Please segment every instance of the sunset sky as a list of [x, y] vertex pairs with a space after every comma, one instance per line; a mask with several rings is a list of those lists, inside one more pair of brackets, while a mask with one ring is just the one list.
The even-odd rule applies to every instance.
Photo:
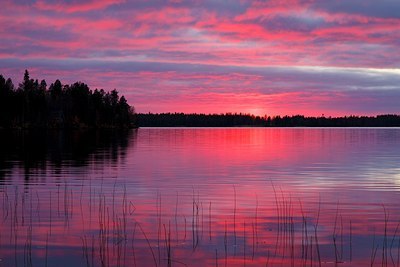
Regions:
[[262, 115], [287, 115], [300, 114], [318, 116], [363, 115], [400, 113], [400, 0], [334, 0], [206, 1], [152, 1], [96, 0], [90, 1], [2, 0], [0, 11], [0, 75], [11, 77], [16, 85], [22, 80], [24, 70], [29, 69], [32, 78], [46, 79], [48, 85], [58, 78], [64, 83], [85, 82], [92, 88], [116, 89], [127, 98], [130, 104], [135, 106], [137, 112], [185, 112], [210, 113], [241, 112]]

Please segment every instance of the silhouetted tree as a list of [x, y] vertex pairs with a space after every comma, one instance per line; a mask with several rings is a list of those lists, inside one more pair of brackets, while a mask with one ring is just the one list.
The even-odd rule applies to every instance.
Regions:
[[118, 93], [114, 88], [110, 93], [97, 89], [93, 92], [86, 84], [79, 82], [69, 85], [64, 85], [58, 79], [47, 88], [47, 84], [45, 80], [40, 81], [31, 79], [28, 70], [25, 70], [23, 80], [15, 91], [11, 79], [6, 79], [0, 74], [0, 127], [6, 128], [25, 127], [69, 127], [92, 127], [123, 127], [125, 128], [134, 126], [134, 109], [129, 106], [124, 96], [119, 97]]
[[40, 83], [39, 89], [43, 91], [46, 91], [47, 89], [47, 84], [45, 80], [43, 79]]

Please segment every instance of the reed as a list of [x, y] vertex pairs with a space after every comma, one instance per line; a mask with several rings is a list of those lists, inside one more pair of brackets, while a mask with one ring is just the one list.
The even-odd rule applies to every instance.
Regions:
[[227, 266], [228, 251], [227, 250], [228, 241], [227, 234], [227, 221], [225, 221], [224, 236], [224, 244], [225, 260], [225, 266]]
[[255, 224], [253, 221], [252, 226], [252, 261], [254, 261], [255, 251], [255, 234], [256, 236], [255, 231]]
[[397, 252], [397, 257], [396, 266], [400, 266], [400, 238], [398, 239]]
[[157, 229], [157, 241], [158, 259], [158, 263], [161, 264], [161, 248], [160, 244], [161, 236], [161, 195], [158, 191], [157, 194], [157, 216], [158, 222]]
[[218, 267], [218, 249], [215, 249], [215, 266]]
[[[396, 265], [394, 257], [392, 252], [395, 240], [397, 236], [397, 233], [399, 229], [400, 224], [400, 220], [397, 224], [394, 232], [393, 235], [390, 246], [390, 255], [393, 267], [394, 266], [398, 266], [398, 264]], [[398, 254], [397, 259], [399, 256]]]
[[9, 213], [9, 205], [12, 205], [9, 202], [8, 190], [7, 188], [9, 187], [5, 187], [3, 193], [3, 206], [2, 204], [3, 210], [3, 222], [4, 222], [8, 219]]
[[[397, 233], [399, 229], [400, 223], [400, 221], [399, 221], [396, 226], [396, 228], [393, 234], [392, 241], [390, 243], [390, 258], [392, 262], [392, 265], [395, 266], [399, 266], [398, 261], [398, 260], [395, 263], [395, 260], [392, 252], [393, 250], [394, 243], [397, 236]], [[399, 257], [399, 254], [397, 250], [397, 260]]]
[[200, 209], [199, 198], [197, 194], [197, 200], [196, 198], [194, 190], [193, 191], [192, 210], [192, 248], [194, 252], [199, 244], [200, 235], [199, 237], [199, 229], [200, 217], [199, 219], [200, 213], [199, 215]]
[[155, 255], [149, 240], [146, 234], [143, 230], [142, 226], [138, 223], [137, 222], [137, 226], [138, 226], [146, 241], [151, 252], [155, 266], [157, 267], [158, 265]]
[[49, 237], [49, 235], [47, 232], [46, 237], [45, 252], [45, 267], [49, 266], [48, 265], [48, 245], [49, 239], [48, 241]]
[[[318, 266], [321, 267], [322, 263], [321, 262], [321, 258], [319, 245], [318, 232], [318, 227], [320, 218], [321, 206], [321, 198], [319, 197], [318, 205], [318, 209], [316, 218], [316, 222], [314, 226], [314, 236], [316, 243], [316, 247], [318, 262]], [[351, 221], [350, 223], [350, 234], [351, 232]], [[350, 235], [350, 241], [351, 239], [351, 233]], [[350, 243], [351, 244], [351, 240]], [[350, 246], [351, 249], [351, 245]]]
[[257, 247], [258, 245], [258, 210], [259, 204], [258, 200], [258, 196], [256, 193], [255, 197], [256, 197], [255, 214], [254, 225], [256, 241]]
[[57, 214], [59, 218], [60, 216], [60, 186], [61, 185], [57, 184]]
[[246, 240], [246, 221], [244, 221], [243, 226], [243, 244], [244, 242], [243, 247], [243, 265], [246, 266], [246, 243], [247, 245]]
[[352, 235], [352, 228], [353, 230], [352, 224], [352, 220], [350, 220], [349, 233], [350, 239], [349, 237], [350, 241], [349, 251], [350, 257], [350, 262], [352, 262], [353, 257], [353, 253], [352, 240], [353, 242]]
[[233, 198], [234, 203], [233, 216], [233, 221], [234, 237], [234, 254], [236, 255], [237, 238], [236, 231], [236, 210], [237, 206], [236, 201], [236, 189], [235, 185], [233, 185], [234, 199]]
[[[375, 263], [376, 256], [379, 246], [379, 245], [380, 244], [375, 244], [375, 233], [374, 231], [372, 246], [371, 254], [370, 259], [370, 265], [371, 267], [374, 266], [374, 261]], [[376, 247], [374, 246], [376, 245]]]
[[86, 236], [82, 237], [84, 238], [81, 237], [82, 245], [82, 249], [83, 257], [84, 257], [86, 262], [86, 266], [88, 267], [92, 266], [90, 264], [89, 257], [87, 241]]
[[52, 223], [53, 225], [52, 220], [52, 191], [50, 191], [49, 194], [49, 231], [51, 237], [52, 234]]
[[164, 229], [164, 234], [165, 246], [167, 254], [167, 266], [170, 267], [172, 266], [172, 262], [171, 245], [171, 236], [170, 225], [170, 221], [168, 224], [168, 232], [167, 232], [165, 224], [163, 225]]
[[25, 248], [25, 257], [24, 262], [25, 266], [31, 266], [33, 265], [32, 258], [32, 225], [29, 225], [27, 229], [26, 239]]
[[135, 239], [135, 235], [136, 231], [137, 223], [135, 222], [133, 229], [131, 244], [132, 248], [133, 262], [133, 266], [137, 266], [136, 259], [135, 247], [134, 243]]
[[211, 200], [209, 203], [209, 240], [210, 242], [212, 238], [211, 231], [212, 220], [211, 217]]
[[200, 202], [201, 219], [201, 233], [200, 238], [201, 242], [203, 240], [204, 230], [205, 226], [204, 228], [204, 213], [203, 202]]
[[[140, 266], [146, 258], [144, 251], [148, 254], [147, 259], [156, 266], [185, 265], [207, 254], [212, 265], [215, 257], [215, 266], [230, 265], [230, 260], [248, 265], [256, 265], [262, 260], [266, 266], [321, 266], [326, 262], [334, 261], [337, 266], [345, 262], [357, 264], [358, 258], [354, 257], [355, 251], [359, 252], [354, 236], [359, 229], [351, 216], [348, 219], [339, 204], [331, 204], [336, 211], [330, 218], [323, 208], [321, 199], [312, 203], [315, 209], [308, 209], [301, 199], [294, 201], [292, 195], [279, 188], [275, 192], [268, 209], [259, 209], [261, 203], [256, 194], [248, 210], [239, 209], [235, 186], [233, 186], [233, 196], [228, 203], [226, 214], [220, 215], [218, 203], [210, 201], [204, 202], [198, 191], [193, 190], [192, 195], [176, 195], [176, 200], [162, 202], [161, 192], [157, 192], [155, 214], [150, 212], [153, 228], [142, 225], [147, 222], [141, 206], [135, 207], [127, 186], [114, 183], [112, 193], [100, 187], [84, 190], [81, 185], [75, 188], [64, 182], [56, 186], [46, 194], [34, 190], [23, 192], [16, 187], [5, 187], [1, 192], [1, 217], [3, 225], [12, 231], [1, 231], [0, 236], [0, 248], [4, 248], [9, 243], [14, 250], [14, 262], [9, 265], [42, 266], [51, 265], [49, 259], [53, 260], [58, 254], [52, 255], [55, 250], [52, 241], [66, 235], [74, 224], [82, 222], [82, 235], [77, 237], [82, 256], [81, 264], [85, 266]], [[382, 221], [383, 223], [373, 237], [369, 262], [371, 266], [399, 266], [400, 256], [400, 221], [391, 220], [392, 210], [383, 205]], [[37, 246], [36, 234], [43, 225], [48, 228], [42, 241], [45, 245]], [[86, 212], [92, 209], [94, 222], [89, 222]], [[41, 263], [36, 256], [39, 249], [43, 249]], [[192, 242], [185, 243], [187, 232], [192, 235]], [[320, 241], [330, 240], [330, 246], [321, 246]], [[327, 218], [332, 219], [332, 228], [327, 228]], [[58, 198], [60, 203], [59, 210], [60, 218], [56, 214]], [[275, 236], [280, 237], [274, 245]], [[172, 211], [164, 211], [172, 206]], [[60, 234], [60, 226], [65, 232]], [[325, 257], [328, 248], [330, 255]], [[271, 226], [270, 221], [278, 223]], [[92, 223], [94, 227], [88, 227]]]
[[175, 226], [176, 240], [176, 244], [180, 243], [179, 242], [179, 236], [178, 232], [179, 234], [178, 227], [178, 204], [179, 198], [179, 194], [177, 191], [176, 195], [175, 210], [174, 220]]
[[382, 247], [382, 257], [381, 266], [383, 267], [388, 265], [387, 244], [388, 240], [388, 232], [387, 234], [388, 228], [389, 214], [386, 209], [385, 205], [382, 205], [384, 213], [384, 235]]

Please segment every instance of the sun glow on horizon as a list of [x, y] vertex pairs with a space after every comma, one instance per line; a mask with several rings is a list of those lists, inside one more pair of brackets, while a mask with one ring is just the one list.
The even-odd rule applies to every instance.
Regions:
[[355, 0], [338, 3], [318, 0], [305, 3], [298, 0], [291, 1], [289, 5], [277, 0], [262, 2], [247, 1], [198, 3], [175, 1], [146, 1], [142, 3], [125, 1], [82, 1], [74, 3], [62, 0], [55, 4], [48, 0], [25, 2], [5, 1], [0, 12], [0, 20], [4, 28], [0, 53], [0, 74], [11, 78], [16, 82], [20, 81], [24, 70], [29, 69], [33, 78], [44, 78], [49, 84], [59, 79], [65, 84], [81, 81], [86, 83], [92, 88], [117, 89], [140, 112], [224, 113], [229, 112], [280, 115], [300, 114], [317, 116], [321, 114], [338, 115], [363, 115], [400, 113], [400, 48], [398, 44], [400, 18], [394, 10], [400, 10], [400, 2], [364, 0], [362, 6]]

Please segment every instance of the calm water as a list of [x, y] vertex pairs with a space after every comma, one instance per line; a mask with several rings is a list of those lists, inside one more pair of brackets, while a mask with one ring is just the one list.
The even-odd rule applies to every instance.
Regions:
[[400, 129], [272, 129], [250, 128], [184, 129], [142, 129], [130, 132], [80, 132], [0, 133], [0, 266], [341, 266], [400, 266], [400, 205]]

